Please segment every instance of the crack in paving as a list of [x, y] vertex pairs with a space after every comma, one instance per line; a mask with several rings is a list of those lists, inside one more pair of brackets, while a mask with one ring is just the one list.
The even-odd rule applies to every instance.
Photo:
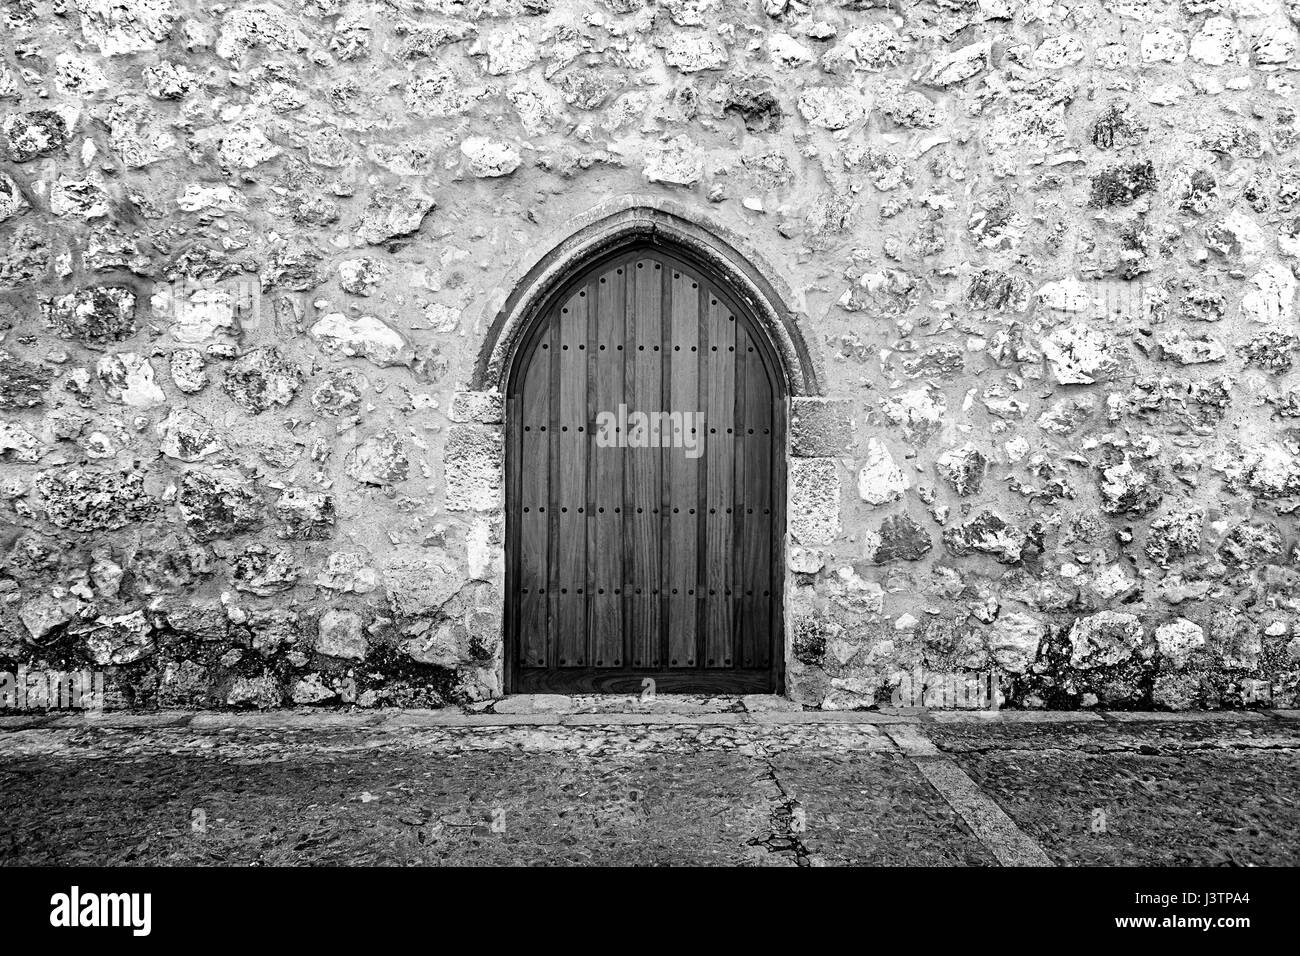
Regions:
[[775, 799], [768, 793], [773, 805], [769, 815], [769, 835], [764, 838], [757, 837], [747, 841], [747, 845], [761, 847], [772, 853], [794, 853], [796, 866], [805, 867], [810, 866], [809, 850], [798, 834], [804, 831], [803, 810], [797, 798], [792, 795], [780, 779], [770, 757], [761, 754], [761, 759], [765, 769], [764, 778], [774, 786], [779, 797]]

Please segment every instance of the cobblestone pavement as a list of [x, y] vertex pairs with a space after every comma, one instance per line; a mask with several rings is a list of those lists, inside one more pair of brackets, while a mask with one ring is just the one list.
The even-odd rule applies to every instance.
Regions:
[[9, 864], [661, 864], [810, 865], [1187, 864], [1293, 864], [1300, 860], [1300, 720], [1282, 715], [1217, 715], [1171, 720], [1165, 715], [998, 715], [992, 719], [941, 715], [817, 714], [704, 702], [636, 713], [570, 703], [556, 711], [543, 701], [497, 714], [383, 713], [165, 714], [52, 719], [0, 718], [0, 861]]

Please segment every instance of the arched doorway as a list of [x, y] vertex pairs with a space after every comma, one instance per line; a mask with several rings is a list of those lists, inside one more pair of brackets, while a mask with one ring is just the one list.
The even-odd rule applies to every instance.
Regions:
[[535, 303], [508, 359], [505, 378], [506, 526], [506, 691], [511, 692], [637, 692], [650, 677], [660, 693], [779, 693], [783, 678], [783, 557], [788, 386], [777, 348], [751, 302], [707, 257], [652, 231], [570, 263]]

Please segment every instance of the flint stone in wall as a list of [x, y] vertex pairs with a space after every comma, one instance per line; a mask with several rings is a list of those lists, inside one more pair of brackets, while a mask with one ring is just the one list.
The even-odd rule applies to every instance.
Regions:
[[163, 403], [167, 397], [156, 384], [151, 360], [145, 356], [133, 353], [118, 353], [103, 356], [97, 364], [97, 375], [108, 397], [129, 406], [143, 408]]
[[271, 3], [253, 3], [240, 6], [225, 13], [215, 45], [216, 55], [240, 65], [246, 53], [252, 50], [262, 50], [272, 54], [299, 51], [309, 45], [306, 36], [292, 25], [288, 15], [281, 7]]
[[1300, 460], [1281, 447], [1269, 446], [1252, 454], [1246, 464], [1246, 486], [1259, 497], [1266, 499], [1289, 497], [1300, 493]]
[[43, 278], [49, 267], [51, 258], [50, 242], [46, 232], [19, 220], [17, 225], [8, 231], [7, 237], [0, 230], [0, 291], [25, 287], [37, 279]]
[[349, 476], [363, 484], [387, 486], [406, 480], [409, 470], [409, 462], [405, 442], [390, 428], [383, 433], [364, 439], [345, 459], [345, 471]]
[[853, 411], [853, 403], [847, 400], [798, 397], [792, 399], [790, 427], [792, 454], [799, 457], [830, 457], [850, 454], [855, 441]]
[[461, 143], [460, 149], [467, 161], [469, 170], [474, 176], [482, 178], [492, 178], [506, 176], [515, 171], [523, 161], [518, 148], [510, 143], [477, 136], [468, 138]]
[[1255, 569], [1274, 562], [1283, 555], [1283, 539], [1280, 531], [1275, 525], [1242, 523], [1233, 528], [1224, 539], [1217, 551], [1218, 558], [1230, 567], [1240, 569]]
[[498, 427], [475, 424], [457, 424], [448, 429], [444, 452], [446, 509], [450, 511], [490, 511], [501, 507], [503, 455], [503, 435]]
[[1041, 349], [1049, 364], [1054, 379], [1061, 385], [1092, 384], [1100, 379], [1104, 380], [1119, 371], [1124, 357], [1113, 335], [1090, 324], [1081, 322], [1056, 329], [1041, 341]]
[[1195, 335], [1184, 329], [1170, 329], [1162, 332], [1156, 337], [1156, 341], [1167, 358], [1171, 358], [1183, 365], [1203, 364], [1223, 361], [1227, 354], [1227, 350], [1220, 342], [1205, 335]]
[[943, 392], [933, 387], [924, 387], [893, 396], [882, 405], [882, 411], [891, 422], [901, 427], [909, 441], [915, 444], [923, 444], [942, 428], [947, 410], [947, 401]]
[[149, 96], [158, 100], [180, 100], [200, 85], [200, 80], [184, 65], [164, 61], [154, 66], [146, 67], [142, 72], [142, 80]]
[[201, 391], [208, 383], [203, 354], [196, 349], [187, 348], [174, 350], [169, 357], [169, 367], [173, 382], [180, 391], [191, 394]]
[[414, 357], [410, 345], [402, 334], [376, 317], [367, 315], [350, 317], [342, 313], [331, 313], [324, 316], [309, 329], [309, 334], [326, 354], [364, 358], [380, 367], [409, 365]]
[[42, 156], [50, 156], [61, 152], [70, 138], [70, 124], [66, 116], [53, 110], [38, 110], [27, 113], [9, 114], [0, 125], [7, 147], [7, 158], [16, 163], [24, 163]]
[[871, 72], [881, 72], [900, 63], [907, 54], [908, 41], [899, 36], [896, 31], [882, 23], [872, 23], [846, 33], [840, 41], [822, 56], [821, 63], [824, 72], [834, 74], [863, 70]]
[[237, 677], [226, 696], [226, 704], [233, 707], [255, 707], [259, 709], [272, 709], [282, 705], [284, 698], [284, 691], [276, 678], [268, 672], [258, 677]]
[[1243, 318], [1250, 321], [1277, 326], [1283, 326], [1294, 322], [1297, 294], [1300, 284], [1290, 266], [1279, 263], [1271, 263], [1250, 278], [1250, 287], [1242, 297], [1240, 309]]
[[1145, 635], [1140, 618], [1134, 614], [1105, 610], [1093, 615], [1076, 619], [1069, 632], [1070, 666], [1085, 669], [1116, 665], [1129, 659], [1144, 645]]
[[677, 185], [690, 185], [699, 181], [703, 174], [702, 152], [690, 138], [683, 134], [666, 142], [648, 147], [644, 174], [649, 181]]
[[799, 547], [790, 547], [787, 554], [787, 565], [790, 571], [800, 574], [815, 574], [823, 569], [825, 565], [825, 554], [819, 550]]
[[1091, 287], [1074, 278], [1068, 278], [1047, 283], [1040, 288], [1036, 294], [1043, 306], [1050, 309], [1067, 312], [1078, 312], [1090, 310], [1095, 306], [1096, 297]]
[[353, 369], [342, 368], [329, 371], [323, 381], [313, 390], [310, 401], [314, 409], [323, 414], [333, 417], [352, 414], [360, 410], [362, 396], [369, 386], [365, 377]]
[[1028, 280], [1021, 276], [1012, 275], [993, 269], [982, 269], [971, 276], [965, 293], [966, 303], [973, 310], [1007, 312], [1025, 312], [1028, 306], [1032, 290]]
[[950, 485], [958, 496], [966, 497], [980, 490], [988, 463], [987, 457], [971, 443], [946, 451], [936, 462], [937, 471]]
[[937, 55], [932, 58], [930, 68], [925, 75], [924, 82], [932, 86], [945, 87], [961, 83], [985, 70], [992, 45], [989, 41], [980, 41], [951, 52]]
[[300, 569], [293, 554], [287, 550], [269, 549], [259, 544], [252, 544], [232, 560], [232, 583], [236, 590], [264, 597], [287, 590], [295, 586], [300, 575]]
[[1109, 514], [1128, 514], [1139, 516], [1151, 513], [1160, 503], [1164, 494], [1163, 479], [1158, 465], [1153, 462], [1137, 459], [1125, 451], [1120, 461], [1100, 467], [1099, 484], [1103, 511]]
[[1077, 37], [1069, 34], [1064, 34], [1046, 38], [1035, 50], [1032, 59], [1034, 65], [1042, 69], [1056, 70], [1075, 65], [1084, 59], [1086, 53], [1082, 43]]
[[398, 551], [384, 556], [385, 563], [379, 568], [391, 609], [399, 620], [430, 616], [443, 607], [469, 581], [463, 564], [441, 549], [431, 549], [423, 551]]
[[347, 293], [360, 296], [368, 296], [376, 285], [390, 274], [390, 269], [381, 261], [368, 256], [362, 258], [346, 260], [338, 264], [339, 286]]
[[813, 87], [804, 91], [798, 99], [797, 106], [800, 113], [809, 124], [832, 131], [844, 129], [863, 120], [869, 111], [870, 102], [854, 90], [841, 87]]
[[22, 605], [19, 611], [19, 617], [33, 640], [40, 641], [75, 618], [80, 604], [76, 598], [70, 595], [59, 597], [48, 594], [43, 594]]
[[130, 523], [150, 517], [156, 511], [156, 504], [145, 494], [143, 474], [135, 470], [121, 471], [59, 468], [39, 473], [35, 480], [35, 488], [45, 499], [46, 516], [55, 526], [79, 532], [120, 529]]
[[285, 359], [277, 347], [269, 346], [254, 349], [227, 367], [223, 386], [228, 395], [241, 407], [254, 414], [258, 414], [276, 405], [287, 406], [302, 385], [303, 373], [297, 366]]
[[179, 155], [180, 145], [175, 135], [165, 127], [160, 116], [147, 101], [121, 100], [109, 112], [107, 122], [110, 132], [108, 143], [128, 169], [140, 169]]
[[97, 46], [102, 55], [112, 56], [148, 51], [168, 38], [177, 16], [170, 0], [75, 0], [80, 15], [82, 32], [87, 41]]
[[129, 289], [116, 287], [94, 287], [41, 301], [45, 320], [59, 336], [94, 344], [102, 344], [127, 338], [135, 332], [135, 296]]
[[1027, 538], [1025, 532], [1010, 524], [993, 512], [986, 510], [964, 524], [946, 529], [943, 533], [943, 539], [950, 552], [959, 557], [975, 553], [988, 554], [999, 563], [1011, 565], [1020, 563]]
[[789, 509], [788, 518], [790, 533], [794, 539], [805, 546], [832, 542], [840, 533], [840, 485], [837, 461], [827, 458], [795, 458], [789, 462]]
[[369, 650], [369, 642], [364, 632], [362, 619], [356, 612], [344, 610], [331, 609], [322, 614], [318, 622], [317, 635], [314, 647], [317, 653], [331, 657], [358, 660], [364, 660]]
[[12, 354], [0, 349], [0, 409], [22, 409], [35, 407], [44, 403], [43, 395], [52, 377], [51, 373], [42, 366], [16, 359]]
[[1144, 549], [1150, 559], [1165, 568], [1172, 561], [1191, 556], [1200, 551], [1204, 514], [1197, 509], [1174, 512], [1155, 520], [1150, 524]]
[[1158, 626], [1155, 631], [1155, 639], [1158, 650], [1175, 668], [1182, 669], [1187, 663], [1192, 654], [1205, 646], [1206, 642], [1204, 631], [1200, 626], [1184, 618]]
[[129, 664], [153, 654], [155, 650], [152, 628], [143, 611], [138, 610], [126, 614], [110, 617], [100, 617], [84, 628], [77, 628], [78, 632], [83, 632], [86, 651], [95, 664], [103, 666]]
[[277, 248], [260, 273], [262, 290], [279, 289], [294, 291], [310, 291], [322, 282], [325, 278], [321, 269], [322, 254], [304, 241], [293, 240]]
[[990, 655], [997, 666], [1011, 674], [1023, 674], [1036, 659], [1040, 643], [1046, 631], [1044, 624], [1027, 614], [1018, 612], [1001, 614], [990, 630], [988, 643]]
[[289, 488], [282, 493], [275, 506], [276, 513], [282, 523], [278, 537], [295, 540], [325, 540], [332, 536], [336, 515], [333, 497], [321, 492], [310, 492], [295, 488]]
[[1271, 65], [1289, 63], [1295, 56], [1299, 44], [1295, 28], [1286, 23], [1274, 22], [1265, 26], [1252, 43], [1252, 57], [1255, 63]]
[[77, 180], [66, 178], [58, 180], [50, 187], [48, 199], [50, 210], [55, 216], [77, 217], [89, 220], [107, 216], [110, 211], [110, 198], [101, 177], [95, 173], [83, 179]]
[[251, 487], [251, 483], [236, 472], [220, 471], [210, 473], [190, 471], [184, 474], [178, 486], [176, 502], [181, 519], [195, 539], [201, 542], [228, 537], [258, 529], [262, 524], [262, 503]]
[[1288, 372], [1293, 365], [1295, 353], [1300, 346], [1300, 338], [1290, 332], [1272, 329], [1257, 335], [1242, 345], [1237, 350], [1248, 365], [1276, 374]]
[[775, 33], [768, 37], [767, 43], [770, 57], [774, 63], [787, 69], [794, 69], [805, 64], [813, 62], [816, 57], [808, 48], [786, 33]]
[[665, 63], [684, 73], [689, 73], [722, 68], [728, 63], [728, 52], [725, 44], [718, 38], [707, 33], [689, 33], [683, 32], [674, 34], [669, 40], [665, 52]]
[[1142, 196], [1156, 189], [1157, 181], [1154, 165], [1150, 159], [1107, 167], [1093, 177], [1090, 204], [1095, 207], [1125, 206], [1129, 205]]
[[460, 637], [465, 628], [451, 620], [442, 622], [423, 633], [405, 640], [401, 643], [401, 649], [407, 656], [420, 663], [447, 668], [455, 668], [463, 662], [463, 656]]
[[335, 699], [339, 696], [337, 691], [325, 685], [322, 676], [317, 673], [312, 673], [296, 681], [290, 691], [290, 696], [293, 702], [300, 705], [315, 704]]
[[409, 187], [399, 187], [391, 190], [376, 192], [369, 200], [356, 230], [359, 237], [365, 242], [376, 245], [411, 234], [419, 229], [424, 219], [436, 206], [435, 199]]
[[1177, 64], [1186, 59], [1188, 52], [1187, 38], [1181, 33], [1166, 27], [1159, 27], [1142, 36], [1140, 47], [1141, 56], [1143, 63], [1166, 63]]
[[1205, 22], [1198, 33], [1192, 38], [1189, 53], [1192, 59], [1206, 66], [1221, 66], [1231, 63], [1239, 63], [1242, 55], [1242, 43], [1240, 35], [1229, 18], [1222, 16], [1211, 16]]
[[4, 173], [0, 172], [0, 223], [29, 208], [28, 204], [15, 181]]
[[924, 527], [907, 513], [885, 518], [879, 529], [879, 543], [874, 550], [873, 559], [878, 565], [898, 560], [913, 561], [919, 560], [932, 550], [932, 542]]
[[858, 473], [858, 490], [860, 499], [873, 505], [879, 505], [902, 498], [910, 484], [906, 476], [893, 459], [886, 445], [873, 435], [868, 439], [866, 462]]
[[194, 462], [221, 451], [223, 446], [215, 428], [207, 420], [187, 408], [173, 408], [166, 418], [156, 426], [160, 439], [160, 450], [165, 456], [184, 462]]
[[498, 30], [487, 36], [476, 40], [469, 50], [471, 56], [486, 55], [485, 72], [492, 76], [510, 75], [525, 70], [540, 59], [538, 49], [532, 41], [528, 27], [522, 24]]

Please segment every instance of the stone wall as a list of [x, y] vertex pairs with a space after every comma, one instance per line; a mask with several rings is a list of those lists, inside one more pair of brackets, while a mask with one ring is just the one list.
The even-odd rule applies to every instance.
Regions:
[[1300, 254], [1299, 4], [1291, 0], [1125, 0], [1069, 4], [1015, 0], [483, 0], [286, 0], [222, 5], [180, 0], [5, 0], [0, 24], [0, 668], [103, 669], [111, 706], [437, 705], [499, 695], [503, 643], [500, 396], [474, 389], [475, 369], [510, 286], [602, 199], [643, 193], [744, 240], [776, 274], [820, 372], [821, 394], [792, 400], [787, 604], [788, 692], [804, 704], [841, 708], [886, 703], [902, 675], [994, 675], [1010, 705], [1213, 708], [1299, 701], [1295, 508], [1300, 502], [1297, 258]]

